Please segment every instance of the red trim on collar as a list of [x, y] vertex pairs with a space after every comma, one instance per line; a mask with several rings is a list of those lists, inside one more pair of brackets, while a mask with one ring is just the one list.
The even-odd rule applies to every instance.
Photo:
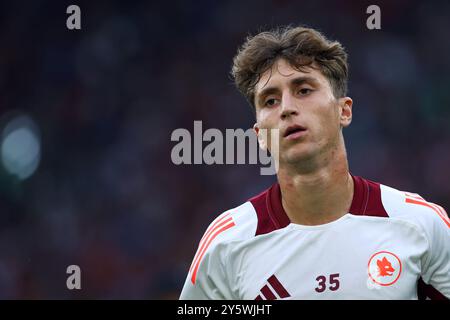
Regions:
[[[285, 227], [291, 223], [282, 205], [280, 185], [277, 182], [268, 189], [249, 200], [252, 204], [257, 214], [258, 222], [256, 233], [255, 235], [265, 234]], [[354, 183], [354, 194], [349, 213], [356, 215], [378, 216], [383, 217], [389, 217], [382, 204], [381, 195], [380, 184], [357, 176], [352, 176]]]

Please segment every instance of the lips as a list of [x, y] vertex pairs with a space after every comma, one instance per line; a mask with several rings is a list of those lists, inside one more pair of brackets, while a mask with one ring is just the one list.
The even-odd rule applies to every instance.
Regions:
[[306, 131], [306, 128], [302, 127], [304, 126], [296, 125], [291, 125], [293, 126], [289, 126], [284, 132], [283, 137], [285, 138], [290, 136], [299, 135], [300, 135], [301, 132]]

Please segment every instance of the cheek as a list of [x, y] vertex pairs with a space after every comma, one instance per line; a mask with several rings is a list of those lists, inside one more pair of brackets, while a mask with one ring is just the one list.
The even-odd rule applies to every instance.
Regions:
[[265, 110], [261, 110], [257, 117], [257, 120], [260, 128], [268, 129], [273, 128], [276, 124], [274, 120], [275, 119], [274, 116]]
[[326, 106], [320, 110], [322, 112], [317, 112], [314, 116], [315, 121], [312, 121], [316, 124], [314, 126], [316, 130], [329, 137], [335, 134], [335, 132], [339, 130], [340, 126], [339, 114], [334, 106]]

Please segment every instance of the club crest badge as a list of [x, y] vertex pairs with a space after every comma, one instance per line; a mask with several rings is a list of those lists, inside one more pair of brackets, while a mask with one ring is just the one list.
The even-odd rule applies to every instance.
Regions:
[[400, 259], [394, 254], [390, 252], [386, 251], [381, 251], [372, 255], [369, 261], [368, 266], [368, 274], [370, 279], [375, 283], [382, 286], [389, 286], [395, 283], [399, 278], [401, 274], [402, 270], [402, 265]]

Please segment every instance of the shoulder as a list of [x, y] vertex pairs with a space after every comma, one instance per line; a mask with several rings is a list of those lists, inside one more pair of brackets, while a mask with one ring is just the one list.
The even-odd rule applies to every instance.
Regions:
[[223, 262], [224, 252], [229, 243], [234, 243], [237, 241], [242, 241], [254, 237], [257, 226], [257, 220], [254, 208], [250, 202], [245, 202], [239, 206], [228, 210], [222, 213], [211, 222], [207, 228], [200, 241], [189, 271], [192, 283], [195, 285], [200, 269], [207, 270], [221, 268]]
[[432, 233], [434, 228], [450, 227], [450, 222], [447, 214], [443, 208], [439, 205], [426, 200], [420, 195], [416, 193], [399, 190], [381, 183], [372, 181], [358, 176], [353, 176], [355, 184], [353, 201], [350, 209], [350, 213], [361, 216], [374, 216], [386, 218], [385, 222], [389, 221], [402, 223], [406, 225], [412, 226], [419, 230], [428, 234]]
[[427, 233], [438, 227], [446, 227], [450, 228], [450, 220], [445, 210], [442, 206], [426, 200], [419, 194], [412, 192], [403, 191], [381, 184], [380, 183], [380, 188], [382, 204], [390, 218], [397, 219], [410, 222], [419, 226]]
[[238, 240], [245, 240], [254, 236], [256, 231], [257, 223], [257, 218], [255, 210], [252, 204], [248, 201], [234, 208], [228, 210], [219, 215], [211, 222], [206, 230], [201, 242], [209, 238], [209, 241], [217, 243], [220, 242], [226, 242]]

